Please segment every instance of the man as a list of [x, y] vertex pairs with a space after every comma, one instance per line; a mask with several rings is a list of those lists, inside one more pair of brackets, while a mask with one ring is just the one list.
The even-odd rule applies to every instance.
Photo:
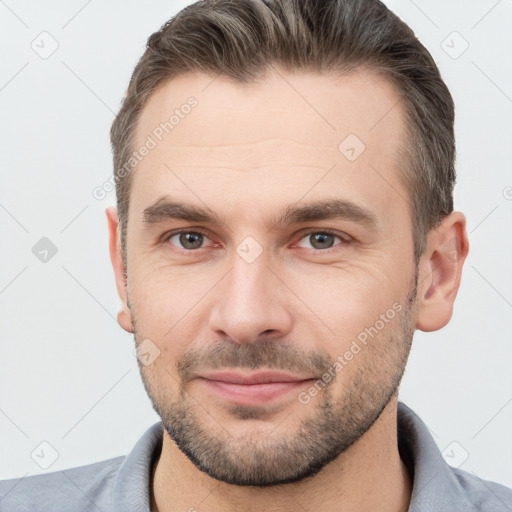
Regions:
[[111, 257], [122, 307], [117, 319], [124, 330], [134, 333], [143, 383], [162, 421], [149, 429], [129, 455], [78, 468], [2, 483], [2, 510], [288, 511], [292, 510], [395, 511], [503, 511], [512, 509], [512, 490], [446, 465], [423, 421], [398, 400], [398, 390], [415, 330], [434, 331], [449, 323], [468, 248], [464, 214], [453, 211], [454, 159], [453, 102], [432, 58], [407, 26], [375, 0], [236, 0], [211, 0], [188, 6], [148, 39], [148, 47], [137, 66], [111, 133], [118, 205], [107, 209]]

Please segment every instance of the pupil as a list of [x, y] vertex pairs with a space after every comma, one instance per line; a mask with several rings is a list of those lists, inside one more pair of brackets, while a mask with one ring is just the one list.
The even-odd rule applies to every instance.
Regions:
[[197, 248], [201, 246], [202, 240], [202, 235], [199, 233], [183, 233], [180, 237], [180, 243], [186, 248]]
[[[321, 244], [325, 244], [326, 240], [330, 238], [332, 239], [332, 235], [323, 233], [319, 233], [321, 234], [316, 234], [312, 235], [313, 237], [313, 241], [312, 245], [317, 248], [326, 248], [325, 245]], [[316, 243], [320, 243], [320, 247], [317, 247]], [[333, 244], [326, 244], [328, 245], [327, 249], [328, 248]]]

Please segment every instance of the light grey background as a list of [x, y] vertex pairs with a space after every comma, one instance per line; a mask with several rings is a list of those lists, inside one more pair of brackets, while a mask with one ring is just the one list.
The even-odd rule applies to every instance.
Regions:
[[[189, 1], [20, 1], [0, 1], [2, 55], [0, 84], [2, 161], [0, 208], [2, 255], [0, 286], [1, 333], [0, 478], [9, 478], [82, 465], [127, 453], [146, 428], [158, 420], [143, 389], [133, 351], [133, 337], [119, 327], [116, 320], [119, 303], [109, 258], [105, 208], [116, 203], [113, 191], [100, 201], [93, 197], [92, 190], [107, 181], [112, 174], [108, 130], [148, 36]], [[456, 101], [458, 150], [456, 208], [466, 213], [471, 247], [451, 324], [440, 331], [428, 334], [417, 332], [411, 357], [401, 390], [401, 399], [422, 416], [449, 461], [484, 478], [512, 486], [511, 307], [511, 220], [512, 196], [511, 155], [512, 71], [512, 1], [394, 0], [387, 4], [409, 24], [436, 59]], [[51, 240], [59, 251], [44, 264], [31, 251], [43, 236]], [[46, 56], [54, 44], [59, 43], [55, 53]]]

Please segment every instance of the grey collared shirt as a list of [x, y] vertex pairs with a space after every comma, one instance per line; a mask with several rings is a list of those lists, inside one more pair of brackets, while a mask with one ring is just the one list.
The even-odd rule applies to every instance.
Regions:
[[[23, 478], [0, 481], [0, 511], [5, 512], [132, 512], [150, 512], [151, 500], [151, 481], [152, 467], [161, 449], [163, 432], [161, 423], [156, 423], [146, 431], [129, 454], [89, 465]], [[408, 465], [413, 477], [413, 487], [409, 512], [512, 512], [512, 490], [499, 484], [483, 480], [475, 475], [459, 469], [453, 468], [446, 463], [426, 426], [411, 409], [399, 402], [398, 407], [398, 427], [399, 449], [404, 462]], [[194, 496], [189, 506], [194, 507]]]

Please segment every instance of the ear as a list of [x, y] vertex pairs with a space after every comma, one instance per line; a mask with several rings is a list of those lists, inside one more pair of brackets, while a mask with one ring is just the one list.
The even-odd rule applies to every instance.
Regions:
[[463, 265], [469, 250], [469, 246], [466, 229], [466, 217], [460, 212], [453, 212], [444, 218], [439, 226], [431, 230], [428, 237], [427, 249], [419, 261], [418, 310], [416, 328], [426, 332], [438, 330], [445, 326], [449, 321], [453, 312], [453, 305], [459, 288]]
[[117, 291], [122, 303], [122, 307], [117, 316], [118, 322], [123, 329], [130, 333], [134, 332], [131, 312], [128, 306], [128, 301], [126, 275], [126, 269], [122, 260], [121, 247], [119, 233], [119, 220], [116, 207], [109, 207], [104, 211], [106, 212], [109, 234], [109, 244], [110, 256], [115, 276]]

